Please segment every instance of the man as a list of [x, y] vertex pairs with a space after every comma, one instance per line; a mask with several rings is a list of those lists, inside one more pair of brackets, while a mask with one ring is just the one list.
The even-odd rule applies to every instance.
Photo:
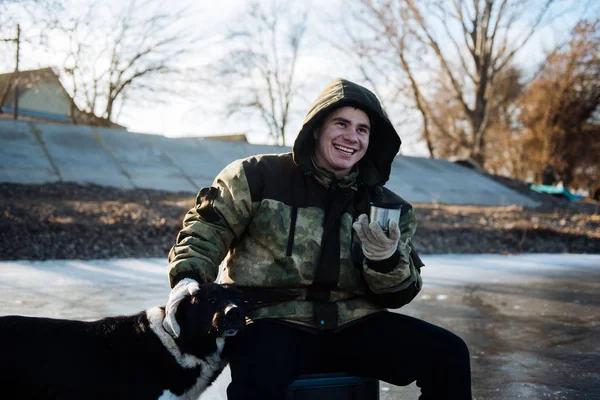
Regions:
[[[288, 385], [301, 374], [315, 372], [343, 372], [376, 378], [397, 385], [407, 385], [416, 380], [422, 391], [422, 399], [451, 398], [457, 400], [471, 398], [469, 355], [465, 343], [452, 333], [417, 319], [390, 312], [385, 308], [398, 308], [411, 301], [421, 289], [420, 267], [424, 266], [410, 241], [417, 227], [412, 206], [384, 187], [401, 142], [376, 96], [364, 87], [342, 79], [336, 79], [328, 84], [309, 110], [291, 153], [251, 157], [233, 162], [218, 175], [211, 187], [201, 189], [194, 207], [185, 216], [183, 227], [169, 255], [169, 277], [172, 288], [185, 277], [202, 283], [215, 281], [221, 261], [225, 259], [218, 282], [235, 285], [244, 292], [248, 314], [252, 321], [232, 344], [230, 362], [232, 381], [228, 389], [228, 399], [281, 399]], [[374, 201], [394, 202], [402, 206], [399, 222], [391, 220], [387, 236], [377, 222], [368, 222], [369, 204]], [[167, 305], [177, 300], [174, 290]]]

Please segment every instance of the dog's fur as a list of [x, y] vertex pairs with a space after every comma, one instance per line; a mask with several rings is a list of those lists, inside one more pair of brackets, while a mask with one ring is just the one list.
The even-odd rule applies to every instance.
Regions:
[[91, 322], [18, 316], [0, 317], [0, 390], [22, 399], [196, 399], [221, 373], [227, 362], [224, 348], [226, 337], [234, 334], [245, 325], [242, 295], [236, 288], [206, 283], [179, 304], [175, 315], [182, 332], [175, 338], [163, 328], [164, 307], [158, 307], [130, 316], [117, 316]]

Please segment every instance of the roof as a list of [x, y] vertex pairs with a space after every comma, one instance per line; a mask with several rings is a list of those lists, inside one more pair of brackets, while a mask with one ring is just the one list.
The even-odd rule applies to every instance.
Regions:
[[247, 138], [245, 134], [230, 134], [226, 135], [219, 135], [203, 136], [204, 139], [217, 140], [223, 141], [238, 142], [243, 142], [247, 143], [248, 142]]
[[53, 80], [60, 83], [58, 77], [52, 68], [48, 67], [40, 69], [12, 72], [0, 74], [0, 94], [4, 93], [6, 87], [17, 79], [20, 85], [24, 84], [28, 87], [33, 87], [36, 83], [52, 81]]

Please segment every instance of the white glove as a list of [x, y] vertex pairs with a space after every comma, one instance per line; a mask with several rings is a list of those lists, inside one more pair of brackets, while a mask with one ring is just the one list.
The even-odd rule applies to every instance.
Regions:
[[193, 295], [196, 291], [200, 290], [199, 283], [191, 278], [184, 278], [176, 284], [176, 286], [172, 288], [165, 308], [165, 317], [163, 321], [163, 328], [172, 336], [176, 338], [180, 335], [180, 327], [176, 319], [176, 312], [179, 304], [186, 296]]
[[375, 221], [369, 222], [368, 218], [366, 214], [361, 214], [353, 224], [353, 227], [362, 243], [362, 249], [366, 258], [373, 261], [378, 261], [387, 259], [393, 255], [397, 248], [400, 236], [400, 232], [397, 221], [392, 220], [389, 224], [389, 238], [384, 232], [379, 223]]

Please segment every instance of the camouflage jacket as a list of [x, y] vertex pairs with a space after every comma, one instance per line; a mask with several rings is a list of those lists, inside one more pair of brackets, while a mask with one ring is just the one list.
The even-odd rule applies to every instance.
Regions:
[[[421, 288], [420, 269], [423, 265], [410, 241], [416, 229], [415, 214], [409, 204], [383, 187], [399, 145], [392, 154], [377, 153], [378, 161], [373, 162], [373, 153], [357, 166], [350, 175], [338, 181], [330, 172], [317, 167], [312, 160], [313, 142], [308, 139], [316, 121], [330, 110], [333, 103], [339, 106], [349, 104], [343, 101], [328, 101], [329, 106], [316, 111], [314, 105], [295, 144], [293, 153], [256, 156], [233, 162], [218, 175], [211, 186], [200, 190], [194, 207], [185, 215], [183, 227], [169, 255], [169, 278], [172, 286], [185, 277], [191, 277], [201, 282], [217, 282], [236, 285], [245, 293], [250, 318], [276, 318], [325, 330], [334, 329], [385, 308], [397, 308], [411, 301]], [[392, 196], [403, 205], [399, 226], [402, 233], [397, 252], [390, 259], [377, 262], [367, 260], [363, 255], [360, 242], [352, 228], [352, 223], [359, 214], [368, 213], [369, 202], [379, 195]], [[373, 125], [380, 129], [371, 135], [387, 130], [397, 137], [393, 127], [384, 125], [387, 116], [371, 104], [375, 95], [367, 91], [372, 97], [353, 102], [368, 110]], [[384, 149], [381, 139], [390, 139], [383, 136], [369, 143]], [[388, 164], [378, 168], [381, 159], [387, 160]], [[365, 89], [355, 85], [359, 92]], [[340, 81], [344, 85], [352, 82]]]

